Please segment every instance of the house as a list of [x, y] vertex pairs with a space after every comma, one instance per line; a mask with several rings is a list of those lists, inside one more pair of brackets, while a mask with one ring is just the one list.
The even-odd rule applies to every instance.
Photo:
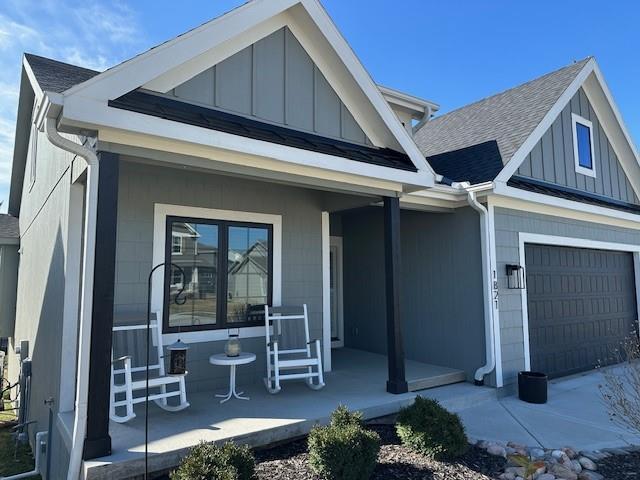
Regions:
[[[337, 397], [309, 391], [305, 402], [291, 402], [286, 391], [255, 404], [258, 414], [285, 404], [287, 419], [297, 410], [312, 425], [311, 403], [335, 406], [336, 399], [365, 401], [378, 414], [410, 398], [408, 392], [465, 381], [513, 392], [517, 371], [532, 368], [558, 376], [595, 367], [637, 322], [636, 264], [640, 250], [640, 166], [637, 153], [594, 58], [588, 58], [510, 90], [439, 117], [435, 103], [375, 84], [317, 0], [255, 0], [102, 73], [29, 54], [23, 58], [9, 213], [19, 219], [20, 247], [15, 324], [7, 330], [13, 376], [17, 371], [16, 345], [30, 352], [32, 376], [29, 402], [30, 434], [47, 430], [50, 398], [55, 419], [50, 436], [52, 478], [107, 478], [122, 461], [130, 475], [141, 472], [140, 447], [126, 442], [143, 431], [140, 422], [126, 428], [108, 421], [112, 355], [140, 355], [145, 337], [116, 338], [112, 327], [145, 322], [148, 293], [166, 345], [178, 339], [189, 344], [187, 389], [194, 397], [225, 386], [228, 374], [209, 365], [209, 354], [222, 352], [229, 333], [239, 331], [243, 349], [257, 354], [257, 361], [239, 371], [239, 383], [259, 386], [265, 370], [264, 322], [256, 312], [263, 305], [308, 304], [312, 338], [321, 338], [327, 388], [341, 384]], [[234, 411], [213, 405], [154, 419], [154, 426], [169, 425], [155, 451], [158, 467], [169, 467], [180, 456], [167, 438], [188, 428], [203, 436], [228, 428]], [[214, 428], [203, 416], [206, 409], [224, 420]], [[289, 426], [280, 435], [300, 434]], [[186, 303], [172, 301], [180, 291]], [[151, 270], [162, 263], [176, 267]]]

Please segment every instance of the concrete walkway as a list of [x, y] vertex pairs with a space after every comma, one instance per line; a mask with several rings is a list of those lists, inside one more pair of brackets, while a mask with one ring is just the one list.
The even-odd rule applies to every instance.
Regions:
[[515, 396], [491, 400], [475, 406], [458, 411], [464, 423], [470, 438], [504, 442], [511, 441], [530, 446], [540, 446], [546, 448], [558, 448], [569, 446], [582, 450], [593, 450], [605, 448], [615, 448], [631, 444], [640, 445], [640, 436], [635, 435], [611, 422], [598, 387], [604, 381], [601, 372], [595, 371], [550, 382], [548, 403], [543, 405], [529, 404], [521, 401]]

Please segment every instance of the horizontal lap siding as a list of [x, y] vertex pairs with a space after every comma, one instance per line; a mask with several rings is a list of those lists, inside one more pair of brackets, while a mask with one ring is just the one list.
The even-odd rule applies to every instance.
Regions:
[[[401, 242], [402, 264], [401, 314], [406, 358], [414, 360], [464, 370], [471, 381], [474, 370], [484, 363], [484, 323], [479, 224], [478, 214], [468, 208], [449, 214], [403, 211], [401, 217]], [[344, 309], [346, 346], [386, 354], [385, 286], [383, 225], [382, 209], [375, 208], [342, 215], [344, 255]]]
[[496, 263], [499, 285], [499, 309], [503, 378], [506, 385], [514, 382], [518, 371], [524, 369], [523, 316], [522, 318], [521, 290], [511, 290], [507, 288], [506, 264], [524, 264], [524, 259], [520, 259], [519, 248], [519, 232], [523, 232], [615, 243], [640, 245], [640, 231], [551, 216], [501, 208], [495, 208]]
[[[120, 176], [115, 301], [116, 316], [137, 311], [143, 320], [147, 298], [147, 276], [152, 264], [154, 204], [159, 203], [282, 215], [282, 299], [284, 304], [309, 304], [312, 338], [322, 338], [321, 196], [319, 192], [275, 184], [159, 167], [130, 162], [127, 157], [123, 157]], [[190, 391], [222, 387], [228, 380], [228, 369], [208, 365], [208, 355], [223, 352], [224, 342], [192, 343], [189, 353], [189, 372], [188, 381]], [[258, 354], [258, 361], [251, 365], [241, 367], [238, 372], [239, 381], [257, 380], [265, 374], [264, 338], [243, 339], [241, 335], [242, 348]], [[120, 344], [124, 350], [134, 348], [141, 354], [144, 337], [131, 335], [128, 344], [123, 340]]]
[[[638, 198], [633, 190], [625, 173], [584, 91], [580, 89], [528, 155], [518, 170], [517, 175], [576, 189], [626, 202], [638, 204]], [[573, 145], [572, 112], [591, 121], [593, 125], [594, 159], [596, 179], [576, 172]]]

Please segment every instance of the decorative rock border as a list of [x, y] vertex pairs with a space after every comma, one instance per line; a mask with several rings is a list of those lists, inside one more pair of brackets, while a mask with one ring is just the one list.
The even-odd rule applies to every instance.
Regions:
[[[497, 479], [502, 480], [604, 480], [603, 476], [597, 472], [598, 468], [597, 463], [605, 458], [615, 455], [626, 455], [632, 452], [640, 451], [640, 447], [632, 446], [614, 449], [606, 449], [590, 451], [578, 451], [568, 447], [557, 449], [543, 449], [539, 447], [529, 447], [512, 442], [505, 443], [488, 441], [477, 441], [476, 446], [484, 450], [489, 454], [506, 458], [508, 462], [504, 472]], [[509, 458], [514, 455], [520, 455], [526, 457], [532, 462], [543, 462], [544, 466], [540, 467], [533, 475], [525, 479], [525, 467], [518, 465]]]

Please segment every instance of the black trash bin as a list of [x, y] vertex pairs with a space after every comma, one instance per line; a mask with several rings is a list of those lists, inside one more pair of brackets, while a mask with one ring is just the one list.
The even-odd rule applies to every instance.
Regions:
[[539, 404], [543, 404], [547, 402], [548, 396], [548, 377], [546, 374], [538, 372], [522, 371], [518, 375], [518, 390], [520, 400], [530, 403]]

